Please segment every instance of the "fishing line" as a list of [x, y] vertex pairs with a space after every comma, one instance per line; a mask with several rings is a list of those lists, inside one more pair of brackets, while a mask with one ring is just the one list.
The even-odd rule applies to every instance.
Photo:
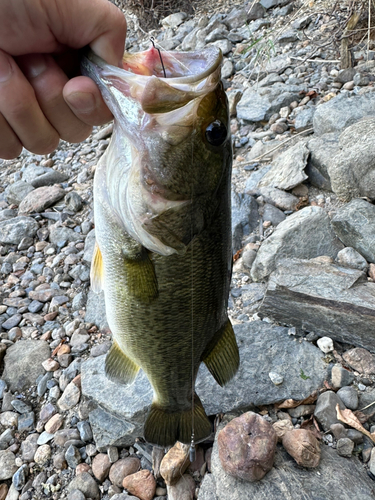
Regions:
[[153, 45], [153, 46], [158, 52], [159, 56], [163, 71], [164, 75], [164, 78], [166, 78], [166, 74], [163, 61], [161, 54], [161, 50], [155, 46], [154, 37], [150, 37], [150, 40]]

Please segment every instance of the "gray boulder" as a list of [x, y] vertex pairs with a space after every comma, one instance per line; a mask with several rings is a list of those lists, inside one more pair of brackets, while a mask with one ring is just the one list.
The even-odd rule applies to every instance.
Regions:
[[107, 318], [106, 320], [105, 306], [104, 293], [102, 292], [98, 294], [94, 292], [90, 289], [88, 294], [86, 306], [86, 310], [85, 321], [87, 322], [96, 324], [100, 329], [108, 328]]
[[375, 97], [373, 93], [352, 96], [348, 94], [341, 94], [327, 102], [318, 106], [314, 115], [313, 122], [314, 130], [316, 134], [320, 135], [332, 132], [339, 132], [361, 119], [367, 116], [371, 116], [375, 115]]
[[17, 342], [8, 348], [4, 360], [4, 371], [2, 377], [12, 392], [16, 391], [21, 392], [36, 384], [36, 380], [39, 375], [43, 375], [45, 371], [41, 363], [50, 357], [50, 350], [49, 345], [46, 341], [40, 340], [27, 340]]
[[252, 88], [245, 90], [237, 106], [237, 118], [252, 122], [258, 122], [269, 119], [273, 114], [279, 112], [281, 108], [290, 105], [291, 103], [299, 98], [299, 91], [291, 92], [284, 90], [283, 92], [284, 86], [280, 87], [273, 87], [271, 92], [267, 94], [261, 95]]
[[284, 221], [279, 224], [273, 234], [266, 239], [259, 249], [251, 270], [251, 276], [254, 281], [260, 281], [268, 276], [277, 266], [280, 261], [286, 258], [299, 258], [310, 259], [318, 256], [325, 255], [335, 258], [337, 254], [344, 246], [338, 239], [332, 229], [329, 218], [324, 209], [316, 206], [309, 206], [291, 215]]
[[22, 216], [10, 219], [0, 222], [0, 243], [5, 244], [14, 244], [18, 245], [24, 237], [28, 237], [32, 238], [36, 235], [39, 225], [37, 221], [30, 217]]
[[369, 262], [375, 263], [375, 206], [362, 199], [354, 199], [349, 203], [340, 208], [336, 213], [331, 222], [335, 232], [342, 242], [348, 247], [352, 247], [356, 250]]
[[316, 259], [309, 260], [291, 259], [280, 263], [276, 271], [272, 273], [269, 279], [267, 291], [259, 311], [259, 315], [271, 318], [276, 321], [314, 332], [320, 336], [327, 336], [335, 340], [360, 346], [375, 351], [375, 319], [373, 309], [375, 297], [375, 283], [367, 282], [366, 275], [363, 271], [346, 267]]
[[332, 190], [336, 193], [338, 197], [344, 201], [349, 201], [354, 198], [361, 197], [367, 197], [373, 200], [375, 199], [375, 166], [374, 162], [375, 152], [375, 117], [370, 117], [359, 121], [348, 127], [341, 133], [339, 141], [340, 151], [331, 160], [328, 164], [328, 173], [331, 180]]

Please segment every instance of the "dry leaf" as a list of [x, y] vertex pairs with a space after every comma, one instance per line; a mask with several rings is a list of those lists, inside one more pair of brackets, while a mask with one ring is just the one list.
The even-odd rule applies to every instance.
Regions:
[[303, 405], [313, 404], [317, 399], [317, 391], [314, 391], [311, 395], [306, 398], [302, 400], [297, 401], [292, 399], [288, 399], [284, 401], [278, 405], [275, 406], [280, 409], [286, 409], [298, 407], [298, 406]]
[[366, 435], [375, 443], [375, 433], [372, 434], [364, 428], [358, 419], [350, 409], [340, 410], [338, 403], [336, 406], [337, 418], [344, 423]]
[[314, 418], [310, 416], [310, 419], [303, 421], [300, 428], [310, 431], [318, 440], [322, 440], [322, 434], [319, 429], [319, 427], [316, 427], [316, 422]]
[[374, 414], [375, 413], [366, 414], [362, 412], [359, 410], [358, 410], [354, 412], [354, 415], [357, 417], [361, 424], [362, 424], [368, 421]]

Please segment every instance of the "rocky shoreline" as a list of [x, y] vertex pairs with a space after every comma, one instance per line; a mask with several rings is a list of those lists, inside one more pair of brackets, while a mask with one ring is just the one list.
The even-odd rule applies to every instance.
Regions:
[[[61, 143], [57, 151], [45, 157], [23, 152], [16, 161], [0, 161], [0, 500], [66, 499], [217, 500], [279, 498], [371, 499], [375, 493], [375, 449], [371, 437], [337, 419], [336, 405], [354, 411], [365, 431], [375, 433], [375, 316], [373, 307], [375, 296], [375, 184], [374, 180], [375, 132], [375, 44], [362, 39], [350, 50], [354, 67], [343, 69], [331, 35], [349, 12], [348, 1], [337, 2], [334, 13], [323, 0], [308, 8], [302, 1], [262, 0], [250, 9], [250, 4], [204, 6], [195, 18], [179, 12], [163, 20], [161, 29], [141, 36], [131, 21], [126, 47], [132, 51], [147, 49], [152, 35], [163, 50], [198, 50], [213, 43], [224, 52], [223, 79], [229, 98], [234, 149], [232, 212], [235, 259], [229, 309], [240, 348], [241, 368], [233, 381], [221, 390], [203, 366], [198, 376], [197, 391], [216, 429], [211, 439], [197, 446], [197, 460], [190, 465], [187, 448], [177, 445], [164, 456], [164, 451], [150, 446], [140, 438], [152, 389], [142, 373], [131, 387], [117, 387], [104, 377], [104, 359], [111, 343], [102, 298], [89, 290], [89, 273], [94, 241], [92, 202], [92, 182], [97, 164], [109, 143], [112, 125], [98, 129], [80, 145]], [[228, 473], [219, 457], [218, 433], [227, 423], [246, 412], [254, 412], [274, 429], [279, 438], [273, 467], [260, 482], [247, 482]], [[298, 465], [292, 450], [299, 447], [298, 437], [286, 446], [284, 433], [306, 428], [318, 441], [320, 464], [311, 468]]]

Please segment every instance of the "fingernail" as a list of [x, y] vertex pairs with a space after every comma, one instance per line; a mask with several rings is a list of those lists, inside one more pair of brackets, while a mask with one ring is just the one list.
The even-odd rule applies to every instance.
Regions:
[[0, 52], [0, 82], [6, 82], [10, 77], [12, 73], [12, 68], [10, 60], [8, 56], [1, 51]]
[[70, 106], [81, 113], [89, 114], [93, 112], [96, 108], [96, 102], [94, 97], [91, 93], [85, 92], [77, 92], [69, 95], [65, 97], [66, 100]]
[[27, 78], [35, 78], [45, 71], [47, 68], [47, 62], [45, 56], [41, 54], [30, 54], [32, 55], [25, 56], [22, 60], [21, 66], [23, 71]]

